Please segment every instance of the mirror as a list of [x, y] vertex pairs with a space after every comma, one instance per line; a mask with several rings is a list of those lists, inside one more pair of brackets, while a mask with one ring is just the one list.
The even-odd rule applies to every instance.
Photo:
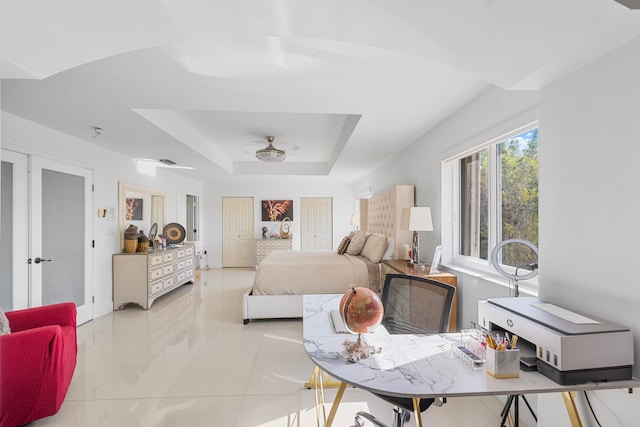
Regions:
[[157, 224], [156, 228], [162, 229], [165, 224], [165, 191], [157, 189], [124, 182], [119, 182], [119, 222], [120, 248], [124, 248], [124, 231], [128, 226], [132, 224], [138, 227], [138, 230], [143, 230], [147, 236], [151, 230], [152, 224]]

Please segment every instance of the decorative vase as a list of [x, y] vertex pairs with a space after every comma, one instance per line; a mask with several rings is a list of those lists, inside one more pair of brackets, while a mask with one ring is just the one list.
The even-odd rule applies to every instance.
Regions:
[[131, 225], [124, 231], [124, 249], [126, 253], [134, 253], [137, 251], [138, 243], [138, 229], [135, 225]]
[[143, 230], [140, 230], [138, 236], [138, 244], [137, 251], [140, 252], [147, 252], [149, 247], [149, 239], [145, 235]]

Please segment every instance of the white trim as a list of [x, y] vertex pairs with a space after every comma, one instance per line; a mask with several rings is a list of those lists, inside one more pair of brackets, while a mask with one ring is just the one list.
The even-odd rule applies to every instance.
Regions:
[[[479, 151], [489, 148], [489, 161], [495, 168], [497, 161], [497, 151], [496, 144], [535, 128], [539, 127], [538, 119], [531, 121], [530, 111], [517, 116], [521, 119], [527, 119], [526, 124], [518, 126], [512, 130], [463, 150], [455, 154], [451, 154], [441, 161], [441, 177], [442, 195], [441, 205], [442, 229], [441, 240], [443, 245], [442, 266], [488, 280], [508, 288], [509, 284], [491, 265], [489, 259], [485, 260], [460, 255], [460, 232], [459, 228], [460, 202], [460, 169], [459, 160]], [[500, 216], [500, 209], [498, 197], [500, 182], [494, 178], [494, 174], [490, 174], [490, 180], [489, 184], [493, 190], [489, 202], [489, 220], [491, 224], [497, 224]], [[520, 292], [537, 295], [538, 290], [538, 282], [537, 278], [519, 282]], [[489, 233], [489, 248], [494, 248], [502, 237], [494, 233]], [[509, 267], [505, 266], [505, 270], [509, 271]]]

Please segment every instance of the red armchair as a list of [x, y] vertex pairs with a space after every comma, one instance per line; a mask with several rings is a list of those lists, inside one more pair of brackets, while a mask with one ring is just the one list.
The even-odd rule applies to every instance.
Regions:
[[11, 329], [10, 334], [0, 336], [0, 427], [16, 427], [58, 412], [65, 397], [75, 369], [77, 356], [76, 319], [76, 307], [72, 302], [20, 310], [6, 313]]

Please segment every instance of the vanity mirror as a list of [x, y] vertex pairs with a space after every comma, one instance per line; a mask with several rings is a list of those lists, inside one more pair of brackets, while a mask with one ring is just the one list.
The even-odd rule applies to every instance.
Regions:
[[118, 205], [120, 245], [121, 250], [124, 246], [124, 230], [131, 224], [137, 226], [139, 230], [143, 230], [147, 235], [153, 224], [157, 224], [155, 229], [162, 229], [165, 224], [165, 192], [159, 189], [123, 182], [119, 183], [119, 201]]

